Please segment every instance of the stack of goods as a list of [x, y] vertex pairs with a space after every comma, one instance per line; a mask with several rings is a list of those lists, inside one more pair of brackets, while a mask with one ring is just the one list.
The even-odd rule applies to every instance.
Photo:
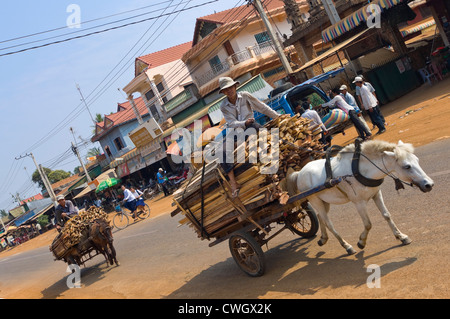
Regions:
[[[249, 149], [249, 143], [242, 144], [235, 151], [235, 155], [244, 154], [241, 149], [245, 147], [245, 161], [239, 161], [234, 167], [235, 179], [241, 186], [238, 198], [232, 198], [229, 184], [217, 160], [206, 164], [195, 172], [192, 178], [188, 181], [174, 194], [173, 199], [178, 208], [172, 212], [172, 216], [181, 212], [185, 217], [178, 223], [187, 224], [195, 230], [202, 239], [216, 236], [230, 225], [245, 220], [251, 220], [252, 216], [248, 215], [247, 208], [256, 205], [261, 199], [267, 199], [271, 202], [277, 200], [282, 204], [286, 203], [288, 196], [284, 188], [280, 187], [280, 183], [285, 179], [288, 168], [299, 170], [308, 162], [321, 157], [321, 152], [323, 145], [319, 143], [320, 130], [310, 125], [310, 120], [298, 116], [283, 115], [265, 125], [267, 136], [262, 130], [258, 136], [258, 149]], [[278, 155], [273, 148], [272, 142], [277, 140], [271, 133], [272, 128], [279, 128], [279, 150]], [[265, 161], [252, 164], [255, 157], [264, 153], [268, 155]], [[278, 166], [278, 170], [269, 174], [267, 169]]]
[[107, 213], [101, 208], [96, 207], [92, 206], [85, 211], [80, 211], [79, 214], [74, 216], [67, 221], [61, 231], [55, 239], [49, 249], [56, 255], [60, 255], [65, 252], [60, 250], [65, 250], [78, 244], [82, 241], [82, 237], [87, 235], [89, 226], [94, 220], [99, 219], [103, 219], [107, 220]]

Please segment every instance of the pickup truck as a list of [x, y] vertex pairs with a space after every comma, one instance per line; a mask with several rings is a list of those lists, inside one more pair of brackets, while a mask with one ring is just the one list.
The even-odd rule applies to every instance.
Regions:
[[[314, 107], [327, 102], [330, 100], [323, 90], [308, 81], [293, 87], [286, 86], [288, 87], [284, 92], [282, 88], [273, 90], [269, 96], [269, 100], [264, 102], [280, 114], [287, 114], [294, 115], [295, 113], [294, 106], [297, 101], [301, 102], [309, 98], [312, 106]], [[344, 117], [336, 122], [330, 121], [334, 123], [329, 128], [326, 124], [328, 130], [331, 135], [341, 133], [345, 134], [344, 130], [353, 124], [344, 113]], [[255, 119], [259, 124], [263, 125], [270, 120], [267, 116], [258, 112], [255, 112]], [[328, 118], [328, 108], [324, 108], [317, 111], [322, 119], [326, 122], [324, 119]]]

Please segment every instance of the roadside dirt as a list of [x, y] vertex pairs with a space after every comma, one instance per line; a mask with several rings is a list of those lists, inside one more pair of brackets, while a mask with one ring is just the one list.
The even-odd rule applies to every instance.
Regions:
[[[397, 142], [401, 140], [404, 142], [411, 143], [416, 147], [427, 144], [434, 141], [442, 139], [450, 138], [450, 126], [448, 122], [450, 119], [450, 78], [448, 78], [432, 86], [425, 85], [389, 104], [382, 106], [381, 109], [385, 117], [388, 124], [386, 133], [375, 136], [375, 139], [380, 139], [392, 142]], [[0, 253], [0, 258], [13, 255], [22, 252], [44, 246], [49, 246], [56, 235], [56, 231], [52, 230], [41, 235], [19, 246], [4, 252]], [[172, 200], [171, 196], [166, 197], [160, 196], [147, 202], [151, 208], [151, 218], [168, 213], [173, 210], [171, 204]], [[346, 131], [345, 135], [340, 134], [334, 137], [333, 144], [344, 145], [352, 142], [357, 135], [356, 130], [352, 127]], [[103, 296], [92, 296], [95, 298], [119, 298], [115, 296], [101, 295]], [[22, 291], [19, 298], [34, 298], [34, 296], [27, 297], [27, 293]], [[123, 289], [127, 289], [134, 290], [133, 285], [131, 285]], [[366, 120], [370, 127], [372, 126], [369, 119]], [[129, 295], [134, 295], [130, 290]], [[10, 296], [10, 298], [15, 298], [15, 296]], [[377, 132], [376, 128], [373, 133]], [[430, 259], [428, 262], [433, 263]]]

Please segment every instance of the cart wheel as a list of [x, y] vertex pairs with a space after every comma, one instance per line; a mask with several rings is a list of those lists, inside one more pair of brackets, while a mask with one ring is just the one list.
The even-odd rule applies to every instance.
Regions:
[[319, 228], [319, 222], [316, 214], [314, 210], [308, 202], [307, 208], [302, 210], [296, 214], [288, 215], [285, 219], [286, 226], [292, 231], [296, 234], [302, 237], [306, 238], [310, 238], [316, 235]]
[[229, 245], [230, 251], [233, 257], [239, 268], [250, 276], [255, 277], [262, 276], [265, 271], [265, 261], [264, 254], [261, 247], [251, 234], [243, 231], [240, 231], [235, 233], [230, 237], [229, 241]]

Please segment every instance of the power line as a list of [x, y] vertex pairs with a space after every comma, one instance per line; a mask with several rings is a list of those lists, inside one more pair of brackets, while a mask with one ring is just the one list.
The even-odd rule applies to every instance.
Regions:
[[[73, 40], [82, 38], [102, 33], [109, 31], [118, 29], [137, 24], [141, 23], [161, 17], [161, 16], [173, 14], [174, 12], [168, 14], [164, 14], [157, 17], [152, 17], [133, 22], [127, 23], [119, 26], [108, 28], [103, 30], [97, 31], [82, 35], [69, 38], [40, 45], [19, 50], [6, 53], [0, 54], [0, 57], [16, 54], [52, 45], [67, 42]], [[215, 0], [199, 5], [194, 6], [184, 9], [178, 12], [186, 11], [200, 6], [218, 1], [219, 0]]]
[[[83, 21], [83, 24], [87, 24], [96, 21], [101, 20], [120, 15], [152, 7], [168, 2], [170, 2], [170, 0], [166, 1], [165, 1], [147, 6], [134, 9], [114, 14], [103, 17], [93, 19], [89, 20]], [[17, 37], [5, 40], [0, 41], [0, 43], [4, 43], [18, 40], [35, 36], [60, 30], [67, 29], [67, 25], [65, 26], [56, 28], [44, 31], [37, 32], [35, 33]], [[150, 13], [155, 11], [150, 11], [152, 12], [147, 12]]]

